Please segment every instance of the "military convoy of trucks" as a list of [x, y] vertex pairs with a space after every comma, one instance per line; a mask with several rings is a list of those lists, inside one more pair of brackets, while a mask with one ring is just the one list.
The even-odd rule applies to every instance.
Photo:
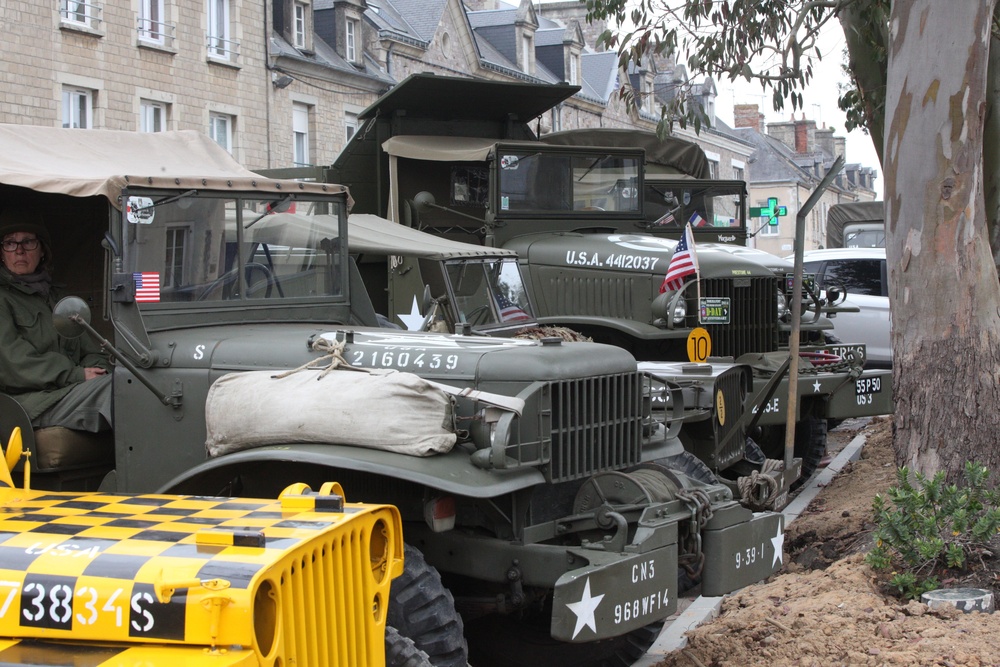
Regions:
[[[0, 195], [40, 214], [52, 239], [57, 275], [72, 298], [60, 301], [53, 318], [65, 336], [86, 335], [100, 341], [113, 357], [113, 432], [92, 435], [32, 428], [16, 401], [0, 396], [0, 429], [21, 428], [31, 457], [33, 486], [114, 494], [163, 493], [221, 497], [275, 497], [293, 481], [317, 487], [335, 478], [360, 502], [397, 505], [406, 542], [404, 572], [394, 581], [385, 620], [439, 665], [487, 664], [489, 655], [528, 656], [546, 664], [629, 663], [654, 637], [659, 624], [676, 609], [679, 579], [700, 581], [704, 595], [721, 595], [769, 576], [782, 565], [782, 516], [750, 509], [735, 498], [731, 480], [720, 481], [687, 451], [678, 435], [689, 412], [697, 410], [712, 452], [745, 452], [741, 430], [752, 416], [750, 368], [741, 364], [685, 364], [675, 372], [645, 372], [625, 347], [548, 338], [532, 340], [382, 328], [349, 241], [348, 192], [342, 185], [269, 179], [245, 170], [205, 136], [190, 132], [144, 133], [0, 126]], [[461, 296], [476, 294], [481, 279], [514, 288], [510, 251], [480, 259], [472, 251], [448, 277]], [[718, 290], [746, 288], [777, 304], [779, 284], [763, 274], [719, 278]], [[758, 338], [776, 344], [778, 324], [768, 320], [719, 344], [737, 350]], [[888, 390], [862, 392], [842, 374], [817, 374], [815, 382], [840, 381], [846, 392], [823, 389], [835, 414], [840, 394], [883, 398]], [[631, 239], [616, 241], [634, 270], [646, 260], [646, 281], [663, 255], [630, 248]], [[547, 651], [489, 630], [501, 622], [544, 636]], [[435, 283], [425, 275], [399, 303], [433, 303]], [[414, 427], [423, 400], [441, 408], [436, 424]], [[398, 451], [416, 439], [443, 446], [425, 457]], [[232, 385], [244, 387], [233, 410], [220, 410], [218, 401]], [[359, 380], [377, 387], [362, 400], [347, 389]], [[447, 275], [449, 259], [429, 251], [411, 263], [441, 262]], [[478, 327], [473, 309], [465, 311], [468, 328]], [[769, 402], [758, 412], [763, 418], [780, 407]], [[66, 446], [73, 437], [84, 437], [85, 447]], [[528, 264], [525, 282], [538, 279]], [[609, 289], [609, 307], [621, 294]], [[397, 398], [380, 400], [385, 387]], [[310, 632], [322, 618], [310, 615]], [[526, 171], [533, 153], [522, 154]]]
[[[596, 341], [626, 349], [659, 377], [694, 389], [696, 393], [714, 398], [718, 392], [698, 382], [717, 364], [746, 364], [753, 369], [752, 383], [739, 400], [753, 416], [738, 428], [755, 437], [767, 456], [782, 459], [785, 423], [796, 421], [796, 451], [809, 474], [824, 454], [827, 421], [890, 412], [890, 374], [863, 370], [863, 348], [845, 341], [825, 347], [834, 324], [825, 316], [840, 309], [843, 297], [810, 293], [801, 323], [803, 349], [815, 363], [801, 363], [795, 415], [788, 415], [788, 384], [772, 357], [787, 349], [792, 327], [789, 310], [791, 263], [735, 244], [746, 233], [745, 184], [698, 178], [707, 175], [704, 155], [695, 145], [677, 140], [660, 145], [629, 132], [585, 130], [536, 137], [530, 122], [578, 91], [575, 86], [498, 82], [417, 74], [398, 84], [358, 116], [364, 125], [325, 172], [327, 180], [350, 185], [355, 213], [373, 214], [441, 237], [514, 252], [519, 258], [526, 298], [540, 324], [571, 328]], [[718, 474], [753, 458], [759, 470], [762, 457], [740, 435], [728, 437], [728, 447], [720, 445], [719, 430], [706, 415], [717, 409], [714, 399], [701, 397], [702, 417], [690, 416], [681, 430], [681, 440]], [[671, 239], [691, 220], [699, 237], [716, 241], [697, 244], [699, 276], [677, 290], [659, 291], [676, 242]], [[731, 472], [729, 478], [745, 474], [745, 465]], [[713, 361], [698, 368], [687, 363]]]

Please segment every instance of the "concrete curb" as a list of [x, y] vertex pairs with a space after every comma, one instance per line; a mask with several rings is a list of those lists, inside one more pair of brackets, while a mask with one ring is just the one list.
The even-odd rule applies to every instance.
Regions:
[[[686, 632], [718, 616], [724, 597], [699, 597], [673, 620], [667, 623], [656, 640], [643, 657], [633, 663], [632, 667], [653, 667], [673, 651], [683, 648], [687, 644]], [[850, 461], [858, 460], [866, 438], [859, 434], [832, 460], [828, 466], [810, 479], [794, 499], [782, 512], [785, 517], [785, 527], [801, 515], [812, 501]]]

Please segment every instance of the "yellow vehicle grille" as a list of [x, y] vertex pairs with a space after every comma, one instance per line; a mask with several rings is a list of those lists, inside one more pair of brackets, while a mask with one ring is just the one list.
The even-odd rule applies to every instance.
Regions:
[[285, 564], [277, 575], [280, 586], [280, 593], [285, 646], [283, 651], [288, 665], [314, 665], [318, 667], [345, 667], [380, 664], [384, 659], [384, 639], [382, 634], [368, 631], [373, 621], [378, 621], [383, 630], [388, 596], [377, 589], [370, 562], [370, 525], [345, 531], [323, 544], [312, 544]]
[[51, 642], [95, 642], [120, 648], [132, 646], [165, 652], [154, 664], [203, 664], [186, 659], [174, 663], [171, 651], [201, 646], [205, 656], [244, 656], [250, 649], [252, 664], [270, 667], [381, 667], [384, 663], [384, 630], [391, 580], [403, 572], [403, 549], [399, 511], [388, 505], [345, 504], [340, 486], [329, 482], [316, 494], [304, 484], [290, 485], [277, 500], [158, 495], [136, 496], [95, 493], [54, 493], [0, 487], [0, 593], [0, 638], [43, 640]]

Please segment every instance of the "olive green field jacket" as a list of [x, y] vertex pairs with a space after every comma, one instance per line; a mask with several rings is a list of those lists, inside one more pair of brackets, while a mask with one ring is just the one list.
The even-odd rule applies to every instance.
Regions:
[[9, 395], [19, 402], [33, 420], [64, 397], [74, 385], [85, 380], [84, 368], [99, 367], [110, 370], [108, 356], [101, 351], [98, 344], [85, 336], [69, 339], [59, 335], [53, 324], [52, 307], [56, 299], [35, 293], [26, 287], [12, 282], [0, 272], [0, 391]]

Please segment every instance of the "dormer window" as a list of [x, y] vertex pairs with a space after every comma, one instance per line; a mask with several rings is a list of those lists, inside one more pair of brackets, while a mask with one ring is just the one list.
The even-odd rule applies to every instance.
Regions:
[[354, 63], [358, 61], [357, 52], [357, 43], [358, 21], [354, 19], [348, 18], [345, 25], [345, 58], [350, 62]]
[[307, 7], [304, 3], [296, 2], [293, 9], [293, 29], [294, 47], [301, 49], [306, 48], [306, 18]]
[[522, 71], [531, 75], [532, 71], [531, 66], [533, 54], [533, 39], [531, 35], [523, 33], [521, 42], [522, 48]]
[[579, 85], [579, 57], [575, 55], [571, 55], [569, 59], [569, 83], [573, 85]]

